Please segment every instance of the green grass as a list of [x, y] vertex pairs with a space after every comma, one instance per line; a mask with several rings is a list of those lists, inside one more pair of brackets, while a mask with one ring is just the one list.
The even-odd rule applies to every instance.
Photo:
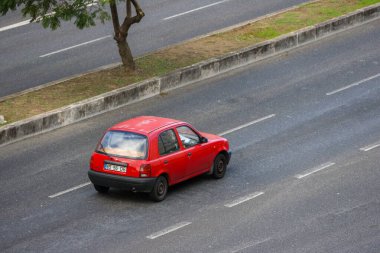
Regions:
[[282, 34], [276, 28], [272, 27], [267, 27], [263, 28], [259, 28], [254, 30], [254, 31], [237, 36], [237, 40], [242, 41], [250, 41], [254, 39], [271, 39], [277, 37]]
[[359, 7], [363, 7], [378, 3], [380, 2], [377, 0], [360, 0], [357, 6]]
[[240, 49], [314, 24], [345, 14], [363, 7], [378, 3], [380, 0], [322, 0], [315, 2], [302, 4], [292, 10], [228, 31], [199, 39], [186, 42], [151, 53], [136, 60], [137, 72], [125, 71], [123, 67], [118, 67], [89, 74], [54, 85], [43, 89], [22, 95], [0, 102], [0, 115], [4, 115], [8, 124], [29, 117], [61, 107], [119, 88], [156, 76], [162, 75], [182, 67], [188, 66], [203, 60], [222, 55], [228, 52]]
[[289, 25], [302, 24], [302, 20], [303, 21], [299, 14], [300, 13], [293, 12], [289, 12], [291, 13], [285, 13], [278, 18], [275, 19], [274, 22], [275, 25]]

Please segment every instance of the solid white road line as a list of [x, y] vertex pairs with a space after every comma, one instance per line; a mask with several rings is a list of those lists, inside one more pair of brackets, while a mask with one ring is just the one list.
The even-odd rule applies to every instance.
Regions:
[[191, 224], [191, 222], [181, 222], [169, 227], [162, 230], [158, 232], [152, 234], [146, 237], [146, 238], [151, 239], [155, 239], [166, 234], [170, 233], [179, 229], [186, 226]]
[[223, 205], [226, 207], [233, 207], [240, 204], [255, 198], [259, 196], [264, 194], [264, 192], [256, 192], [252, 193], [246, 196], [241, 197], [235, 200], [230, 203]]
[[214, 6], [222, 3], [230, 1], [231, 0], [223, 0], [221, 1], [220, 1], [207, 5], [194, 9], [181, 13], [171, 16], [165, 18], [162, 20], [168, 20], [184, 15], [197, 11]]
[[345, 90], [362, 84], [366, 82], [376, 78], [379, 77], [380, 77], [380, 73], [379, 73], [375, 75], [362, 80], [347, 86], [341, 88], [325, 94], [327, 95], [327, 96], [335, 94]]
[[360, 150], [366, 152], [376, 148], [380, 147], [380, 142], [377, 143], [373, 144], [372, 144], [362, 148], [360, 148]]
[[56, 51], [46, 54], [40, 56], [38, 56], [42, 58], [45, 57], [55, 54], [72, 49], [78, 47], [93, 43], [113, 36], [109, 35], [107, 36], [106, 36], [96, 39], [86, 42], [73, 46]]
[[87, 182], [71, 188], [49, 196], [49, 198], [54, 198], [62, 195], [72, 191], [76, 190], [80, 188], [82, 188], [91, 184], [91, 182]]
[[222, 136], [236, 131], [252, 125], [263, 121], [271, 118], [276, 116], [276, 114], [272, 114], [267, 116], [266, 116], [262, 118], [252, 121], [237, 127], [226, 131], [218, 134], [216, 135]]
[[0, 32], [15, 28], [26, 25], [30, 23], [31, 19], [27, 20], [17, 23], [3, 27], [0, 28]]
[[298, 179], [304, 178], [305, 177], [322, 170], [332, 166], [336, 164], [332, 162], [328, 162], [328, 163], [323, 164], [308, 171], [304, 174], [299, 174], [295, 176]]

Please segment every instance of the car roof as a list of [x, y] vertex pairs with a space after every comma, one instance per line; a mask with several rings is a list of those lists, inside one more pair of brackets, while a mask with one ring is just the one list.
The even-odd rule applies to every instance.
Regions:
[[157, 117], [153, 116], [139, 116], [141, 117], [136, 117], [119, 123], [111, 127], [109, 130], [124, 131], [128, 131], [143, 134], [148, 134], [160, 128], [171, 125], [174, 125], [178, 123], [185, 123], [181, 121], [168, 118]]

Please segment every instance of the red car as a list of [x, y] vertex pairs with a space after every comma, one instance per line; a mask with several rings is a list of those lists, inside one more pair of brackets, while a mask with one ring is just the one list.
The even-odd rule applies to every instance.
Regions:
[[172, 185], [204, 173], [208, 173], [218, 179], [225, 175], [227, 165], [230, 161], [229, 142], [224, 138], [211, 134], [199, 132], [188, 123], [172, 119], [149, 116], [142, 116], [119, 123], [108, 129], [100, 141], [91, 158], [88, 175], [96, 190], [101, 193], [107, 193], [110, 187], [120, 188], [138, 192], [148, 192], [154, 201], [161, 201], [166, 197], [168, 186]]

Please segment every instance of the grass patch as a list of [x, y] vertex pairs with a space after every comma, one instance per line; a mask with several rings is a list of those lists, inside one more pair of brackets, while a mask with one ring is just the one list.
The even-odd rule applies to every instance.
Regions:
[[292, 10], [228, 31], [196, 40], [189, 41], [157, 51], [136, 60], [137, 68], [136, 72], [127, 72], [121, 67], [100, 71], [69, 80], [43, 89], [22, 95], [0, 102], [0, 114], [5, 116], [7, 124], [58, 108], [137, 82], [156, 76], [162, 75], [179, 68], [183, 67], [242, 48], [315, 24], [353, 11], [380, 2], [380, 0], [321, 0], [316, 2], [302, 4]]
[[358, 6], [364, 7], [370, 5], [378, 3], [378, 1], [376, 0], [360, 0], [358, 4]]

